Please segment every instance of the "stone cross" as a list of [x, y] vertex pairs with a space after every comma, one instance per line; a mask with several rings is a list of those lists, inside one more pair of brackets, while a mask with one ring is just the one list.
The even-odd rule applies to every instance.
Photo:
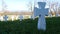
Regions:
[[7, 21], [8, 20], [8, 16], [6, 15], [4, 15], [3, 19], [4, 17], [4, 21]]
[[31, 19], [35, 20], [34, 19], [34, 15], [31, 15]]
[[23, 18], [23, 15], [21, 15], [19, 16], [20, 20], [21, 22]]
[[11, 16], [12, 21], [14, 21], [14, 16]]
[[34, 17], [39, 16], [38, 21], [38, 25], [37, 26], [38, 30], [46, 30], [46, 26], [45, 15], [48, 15], [48, 8], [45, 8], [46, 3], [44, 2], [38, 2], [39, 8], [35, 7], [34, 8]]

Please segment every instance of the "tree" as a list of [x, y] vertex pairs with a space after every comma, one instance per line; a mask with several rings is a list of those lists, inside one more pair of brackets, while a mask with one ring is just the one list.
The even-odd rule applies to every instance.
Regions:
[[28, 11], [32, 11], [33, 9], [32, 10], [33, 6], [33, 5], [31, 1], [29, 1], [28, 5], [27, 3]]
[[[53, 4], [52, 2], [50, 6], [49, 6], [51, 14], [56, 16], [58, 16], [58, 2], [54, 2]], [[53, 14], [53, 13], [54, 13], [55, 14]]]

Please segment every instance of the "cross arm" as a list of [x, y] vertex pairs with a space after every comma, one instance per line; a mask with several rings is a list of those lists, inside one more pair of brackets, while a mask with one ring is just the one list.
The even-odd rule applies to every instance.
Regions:
[[34, 17], [39, 16], [39, 12], [40, 10], [36, 7], [34, 7]]
[[49, 8], [46, 8], [45, 11], [45, 15], [48, 16], [49, 10]]

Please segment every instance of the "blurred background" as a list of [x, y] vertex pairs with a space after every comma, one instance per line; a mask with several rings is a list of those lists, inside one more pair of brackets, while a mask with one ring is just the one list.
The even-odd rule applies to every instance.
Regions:
[[16, 20], [20, 19], [21, 14], [22, 15], [22, 19], [34, 18], [34, 14], [33, 16], [34, 11], [34, 7], [37, 7], [38, 9], [38, 2], [46, 2], [46, 7], [44, 8], [49, 8], [49, 13], [48, 17], [55, 17], [60, 16], [60, 1], [59, 3], [60, 0], [0, 0], [0, 20], [3, 21], [5, 16], [5, 14], [8, 18], [6, 19], [11, 20]]

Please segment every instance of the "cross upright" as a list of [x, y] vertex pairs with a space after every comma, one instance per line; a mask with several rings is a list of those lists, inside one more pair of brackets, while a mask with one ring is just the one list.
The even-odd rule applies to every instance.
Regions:
[[4, 17], [4, 21], [7, 21], [8, 17], [7, 15], [4, 15], [3, 19]]
[[38, 21], [38, 25], [37, 26], [38, 30], [46, 30], [46, 25], [45, 16], [48, 15], [48, 8], [45, 8], [46, 3], [44, 2], [38, 2], [39, 8], [35, 7], [34, 8], [34, 14], [35, 18], [37, 16], [39, 16]]
[[23, 19], [23, 15], [20, 15], [19, 18], [21, 22]]

